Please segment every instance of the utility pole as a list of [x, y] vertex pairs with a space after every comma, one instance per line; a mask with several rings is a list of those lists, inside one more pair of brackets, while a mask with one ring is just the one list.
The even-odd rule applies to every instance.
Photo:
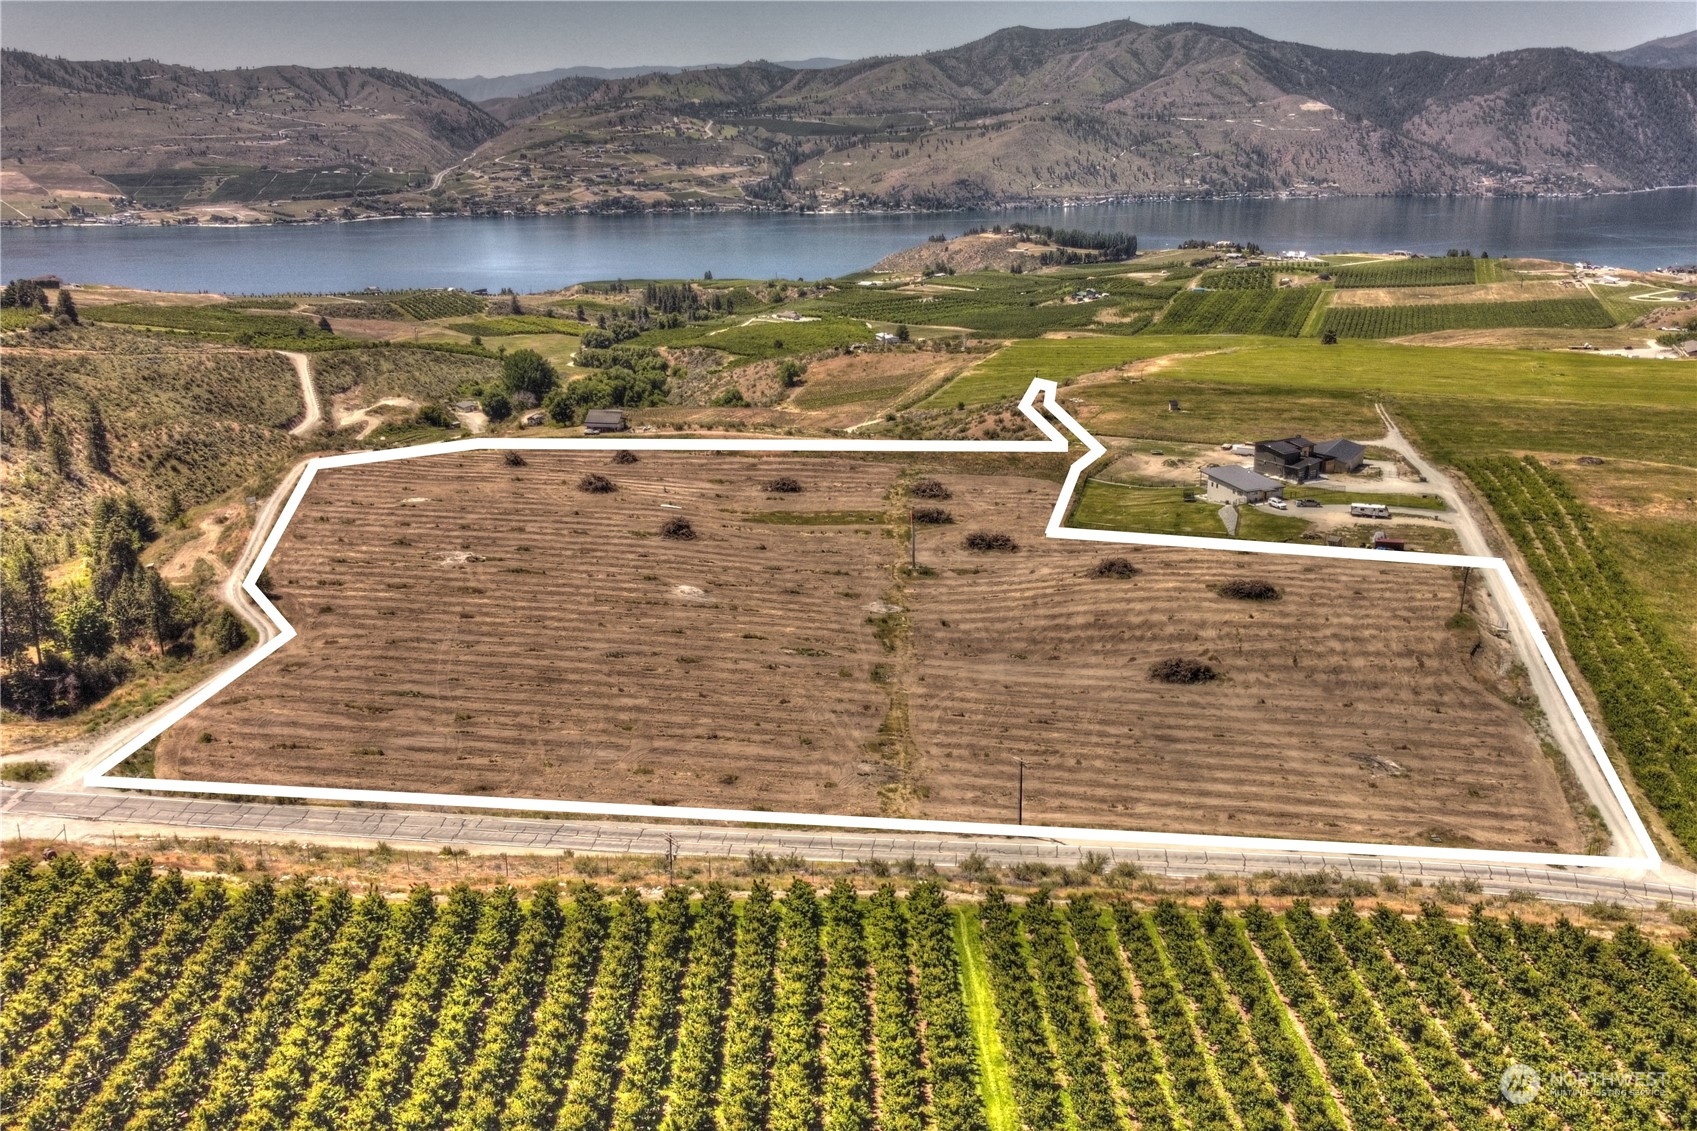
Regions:
[[1459, 611], [1465, 612], [1469, 585], [1472, 572], [1472, 567], [1464, 567], [1463, 576], [1463, 584], [1461, 588], [1460, 604]]
[[914, 508], [910, 506], [910, 572], [916, 572], [917, 568], [916, 533], [916, 524]]
[[1016, 758], [1019, 767], [1018, 788], [1018, 824], [1023, 825], [1023, 811], [1024, 779], [1027, 762], [1023, 759]]
[[677, 846], [674, 837], [665, 833], [666, 849], [665, 860], [669, 887], [673, 883], [674, 867], [677, 852]]

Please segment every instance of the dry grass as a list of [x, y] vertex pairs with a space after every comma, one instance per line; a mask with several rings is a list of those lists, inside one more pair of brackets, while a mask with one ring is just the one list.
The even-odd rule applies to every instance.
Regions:
[[[646, 454], [609, 495], [582, 495], [575, 485], [607, 456], [538, 453], [520, 470], [485, 452], [322, 473], [270, 567], [281, 606], [301, 637], [164, 738], [158, 759], [162, 776], [982, 820], [1011, 819], [1015, 758], [1027, 759], [1026, 820], [1130, 828], [1413, 842], [1432, 837], [1499, 847], [1577, 848], [1580, 837], [1530, 726], [1466, 669], [1473, 637], [1445, 628], [1457, 600], [1449, 573], [1404, 565], [1243, 560], [1225, 553], [1130, 549], [1139, 574], [1109, 586], [1090, 576], [1101, 548], [1042, 537], [1055, 486], [1035, 478], [947, 473], [959, 522], [1003, 528], [1021, 541], [1019, 554], [977, 554], [941, 530], [919, 538], [920, 573], [908, 576], [901, 464], [829, 458]], [[1173, 656], [1197, 657], [1222, 673], [1211, 683], [1175, 687], [1147, 680], [1149, 664]], [[1285, 593], [1273, 604], [1228, 601], [1210, 591], [1251, 567]], [[662, 520], [687, 517], [699, 538], [675, 543], [656, 536]], [[779, 474], [804, 483], [801, 496], [772, 496], [761, 488]], [[789, 513], [783, 524], [747, 519], [776, 509]]]

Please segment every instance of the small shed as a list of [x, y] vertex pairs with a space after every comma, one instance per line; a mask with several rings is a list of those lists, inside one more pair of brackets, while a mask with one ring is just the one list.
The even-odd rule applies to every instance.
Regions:
[[618, 409], [592, 409], [586, 414], [584, 424], [585, 430], [590, 433], [621, 432], [629, 429], [623, 411]]
[[1273, 497], [1282, 497], [1284, 483], [1249, 469], [1233, 465], [1207, 467], [1204, 471], [1206, 482], [1206, 497], [1209, 502], [1259, 504]]

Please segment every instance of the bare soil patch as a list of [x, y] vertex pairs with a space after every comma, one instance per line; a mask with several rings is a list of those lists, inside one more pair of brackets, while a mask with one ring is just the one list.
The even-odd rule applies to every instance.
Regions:
[[[164, 737], [157, 756], [160, 776], [972, 820], [1012, 820], [1018, 757], [1026, 759], [1026, 821], [1128, 828], [1417, 843], [1435, 825], [1488, 847], [1578, 848], [1582, 841], [1530, 725], [1467, 670], [1474, 636], [1446, 628], [1459, 592], [1448, 570], [1126, 547], [1139, 573], [1109, 584], [1091, 576], [1103, 547], [1043, 537], [1056, 486], [1041, 479], [838, 458], [644, 453], [639, 464], [612, 468], [605, 453], [532, 453], [515, 469], [489, 452], [321, 472], [269, 568], [276, 599], [301, 636]], [[918, 575], [908, 574], [905, 475], [944, 478], [958, 525], [1011, 534], [1018, 554], [968, 551], [957, 527], [920, 530]], [[1214, 681], [1179, 687], [1149, 680], [1150, 665], [1171, 657], [1196, 658], [1220, 673]], [[1271, 603], [1226, 600], [1210, 590], [1241, 575], [1270, 580], [1285, 596]], [[576, 486], [586, 473], [609, 474], [618, 491], [586, 495]], [[659, 536], [668, 518], [686, 517], [698, 537], [680, 542]], [[773, 495], [762, 488], [780, 475], [802, 482], [802, 494]], [[1394, 760], [1404, 774], [1373, 774], [1374, 759]]]

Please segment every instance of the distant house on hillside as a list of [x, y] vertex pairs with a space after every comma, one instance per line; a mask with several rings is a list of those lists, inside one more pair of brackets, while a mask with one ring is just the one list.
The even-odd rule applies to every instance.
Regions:
[[587, 412], [584, 423], [585, 430], [590, 433], [620, 432], [629, 429], [623, 411], [616, 409], [592, 409]]
[[1225, 465], [1208, 467], [1203, 472], [1206, 482], [1206, 499], [1212, 503], [1255, 504], [1262, 503], [1273, 497], [1282, 497], [1284, 483], [1240, 466]]
[[1298, 435], [1279, 439], [1259, 441], [1254, 445], [1254, 470], [1264, 475], [1301, 484], [1326, 473], [1346, 473], [1359, 471], [1365, 462], [1365, 448], [1357, 442], [1342, 438], [1319, 442]]

